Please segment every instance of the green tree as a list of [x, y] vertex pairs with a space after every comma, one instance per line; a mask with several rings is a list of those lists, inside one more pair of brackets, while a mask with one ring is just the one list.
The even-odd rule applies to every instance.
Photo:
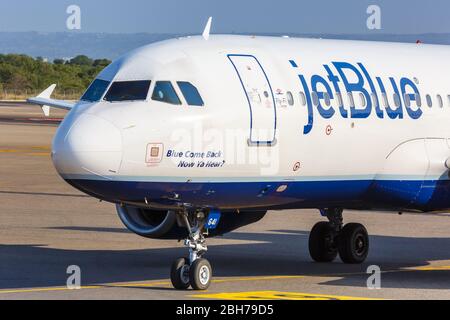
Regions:
[[69, 64], [84, 66], [92, 66], [93, 64], [93, 60], [84, 55], [79, 55], [69, 61]]
[[96, 59], [95, 61], [94, 59], [93, 66], [96, 67], [104, 67], [108, 66], [111, 62], [110, 60], [106, 59]]
[[81, 95], [96, 76], [110, 61], [106, 59], [98, 59], [94, 61], [86, 56], [79, 56], [66, 63], [61, 59], [55, 59], [53, 63], [46, 62], [43, 60], [23, 55], [11, 54], [0, 54], [0, 88], [11, 90], [22, 91], [24, 95], [26, 90], [40, 91], [46, 88], [53, 83], [57, 83], [57, 92], [74, 92]]

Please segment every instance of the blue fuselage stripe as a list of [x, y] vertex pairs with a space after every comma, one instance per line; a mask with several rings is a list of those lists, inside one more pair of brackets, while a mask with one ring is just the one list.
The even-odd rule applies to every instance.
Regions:
[[77, 188], [96, 197], [115, 202], [152, 203], [169, 207], [180, 203], [221, 208], [260, 208], [275, 209], [339, 207], [350, 208], [376, 208], [383, 209], [432, 211], [450, 209], [450, 180], [375, 180], [371, 179], [349, 180], [336, 180], [296, 181], [291, 180], [265, 181], [240, 181], [228, 182], [224, 181], [202, 182], [194, 181], [186, 182], [186, 178], [179, 182], [175, 181], [114, 180], [78, 179], [74, 177], [64, 177], [67, 181]]

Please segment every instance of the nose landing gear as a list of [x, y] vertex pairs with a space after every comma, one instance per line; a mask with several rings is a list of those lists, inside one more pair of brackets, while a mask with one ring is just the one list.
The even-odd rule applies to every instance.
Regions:
[[334, 261], [338, 254], [343, 262], [349, 264], [359, 264], [364, 262], [367, 257], [369, 250], [369, 239], [367, 231], [363, 225], [356, 223], [350, 223], [344, 226], [342, 214], [343, 210], [339, 208], [331, 208], [321, 210], [322, 215], [326, 216], [330, 222], [320, 222], [315, 225], [310, 233], [309, 242], [309, 249], [312, 259], [317, 262], [330, 262]]
[[180, 258], [174, 261], [171, 270], [171, 281], [175, 289], [186, 290], [190, 286], [195, 290], [204, 290], [208, 289], [211, 283], [212, 275], [212, 268], [208, 260], [201, 258], [207, 251], [206, 240], [203, 233], [206, 219], [205, 213], [201, 211], [190, 214], [186, 212], [180, 214], [183, 221], [189, 232], [188, 238], [184, 242], [185, 246], [189, 249], [189, 258]]

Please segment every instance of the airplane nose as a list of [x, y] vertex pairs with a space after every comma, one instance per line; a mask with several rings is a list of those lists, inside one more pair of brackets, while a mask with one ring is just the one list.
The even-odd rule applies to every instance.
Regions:
[[74, 122], [71, 126], [67, 126], [63, 123], [56, 134], [53, 144], [52, 157], [55, 168], [63, 178], [81, 177], [94, 175], [103, 178], [118, 174], [122, 158], [122, 138], [121, 131], [112, 123], [100, 117], [90, 114], [81, 114]]

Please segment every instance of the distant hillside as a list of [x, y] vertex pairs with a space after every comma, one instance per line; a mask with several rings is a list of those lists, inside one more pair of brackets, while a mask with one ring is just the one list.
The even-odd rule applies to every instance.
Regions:
[[107, 58], [112, 59], [116, 58], [122, 54], [135, 48], [151, 43], [171, 38], [176, 35], [162, 34], [135, 34], [127, 35], [123, 34], [77, 33], [48, 33], [26, 32], [22, 33], [10, 32], [0, 32], [0, 53], [6, 54], [11, 53], [25, 54], [34, 57], [42, 57], [51, 60], [58, 58], [68, 59], [80, 55], [85, 55], [95, 59]]
[[[97, 59], [104, 58], [113, 59], [133, 49], [150, 43], [180, 36], [180, 34], [151, 34], [147, 33], [133, 34], [82, 33], [59, 33], [15, 32], [0, 32], [0, 54], [14, 53], [25, 54], [34, 57], [42, 57], [51, 60], [58, 58], [70, 58], [79, 55], [86, 55], [92, 58]], [[297, 37], [329, 38], [334, 39], [349, 39], [383, 41], [404, 42], [415, 43], [419, 38], [423, 43], [442, 44], [450, 44], [450, 34], [395, 35], [386, 35], [375, 33], [367, 35], [344, 35], [322, 34], [285, 34], [290, 36]], [[281, 36], [281, 34], [266, 34], [269, 35]]]

